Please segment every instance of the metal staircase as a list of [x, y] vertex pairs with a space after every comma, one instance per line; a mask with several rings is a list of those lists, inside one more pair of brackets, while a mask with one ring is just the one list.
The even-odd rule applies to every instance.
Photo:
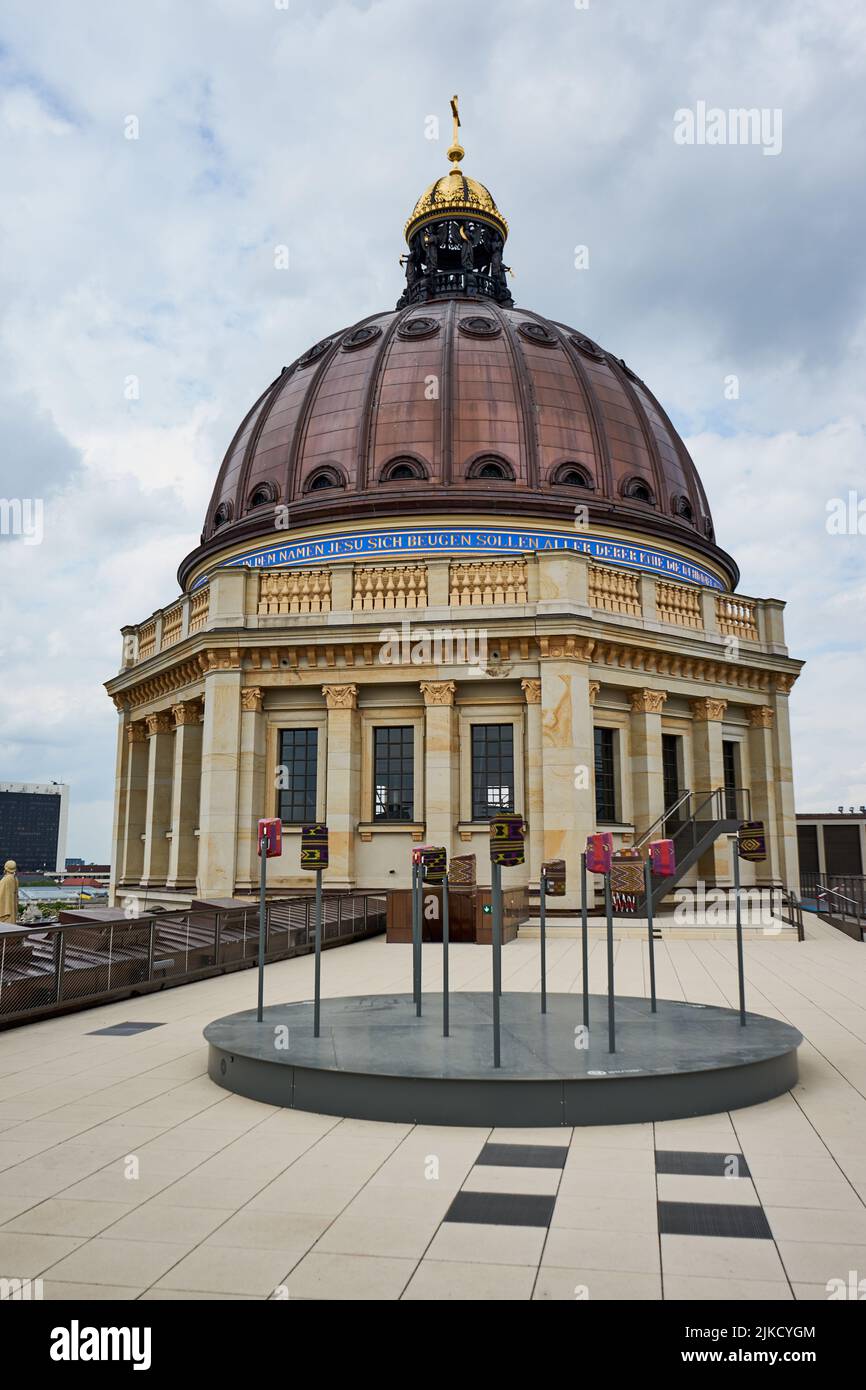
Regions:
[[[708, 792], [684, 792], [633, 844], [646, 854], [651, 840], [665, 838], [674, 842], [676, 870], [672, 876], [651, 875], [650, 895], [654, 912], [662, 900], [721, 835], [735, 833], [742, 819], [750, 819], [749, 794], [746, 789], [718, 787]], [[646, 911], [646, 896], [638, 900], [637, 912]]]

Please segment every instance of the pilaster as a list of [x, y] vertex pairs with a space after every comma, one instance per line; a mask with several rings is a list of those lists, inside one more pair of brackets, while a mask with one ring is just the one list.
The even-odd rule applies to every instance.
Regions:
[[172, 836], [169, 849], [167, 886], [173, 888], [194, 888], [196, 883], [198, 849], [197, 830], [201, 781], [202, 731], [203, 710], [200, 701], [187, 701], [173, 705], [171, 711], [174, 727], [174, 750], [171, 819]]
[[422, 681], [420, 687], [425, 705], [425, 837], [428, 842], [445, 847], [450, 861], [453, 847], [454, 828], [459, 818], [459, 752], [455, 705], [456, 682], [452, 681]]
[[328, 709], [326, 795], [326, 819], [329, 829], [329, 868], [325, 876], [330, 887], [351, 888], [355, 886], [355, 850], [356, 828], [360, 818], [360, 775], [361, 769], [360, 722], [357, 706], [358, 687], [352, 684], [334, 684], [321, 687]]
[[174, 760], [173, 721], [169, 711], [161, 711], [147, 716], [145, 721], [148, 741], [147, 798], [146, 802], [144, 856], [142, 886], [165, 886], [168, 872], [170, 842], [168, 838], [172, 822], [172, 784]]

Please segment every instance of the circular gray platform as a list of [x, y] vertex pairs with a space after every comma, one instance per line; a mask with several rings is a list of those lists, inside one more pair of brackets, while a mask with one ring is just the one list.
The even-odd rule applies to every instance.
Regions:
[[490, 994], [452, 993], [450, 1037], [442, 1038], [442, 995], [424, 994], [424, 1017], [417, 1019], [410, 995], [361, 996], [322, 1000], [321, 1038], [314, 1039], [312, 1001], [268, 1007], [260, 1025], [253, 1009], [217, 1020], [206, 1027], [210, 1077], [229, 1091], [268, 1103], [320, 1113], [387, 1121], [461, 1125], [540, 1126], [624, 1123], [679, 1118], [722, 1111], [765, 1101], [790, 1089], [797, 1080], [797, 1050], [803, 1035], [787, 1024], [751, 1013], [744, 1028], [733, 1010], [660, 999], [654, 1016], [646, 999], [617, 997], [617, 1052], [608, 1053], [607, 997], [591, 995], [588, 1046], [581, 1046], [582, 999], [579, 994], [548, 995], [548, 1013], [542, 1016], [538, 993], [505, 993], [501, 1000], [501, 1069], [493, 1069]]

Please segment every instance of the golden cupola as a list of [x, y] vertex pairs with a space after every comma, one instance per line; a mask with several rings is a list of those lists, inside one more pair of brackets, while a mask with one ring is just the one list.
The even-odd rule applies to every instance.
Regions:
[[457, 135], [461, 125], [456, 94], [452, 99], [453, 138], [447, 153], [453, 168], [429, 186], [418, 200], [406, 224], [405, 236], [409, 251], [400, 261], [406, 266], [407, 287], [397, 306], [458, 294], [492, 299], [505, 305], [513, 303], [505, 278], [509, 268], [503, 264], [502, 254], [509, 227], [486, 186], [465, 174], [461, 166], [465, 153]]

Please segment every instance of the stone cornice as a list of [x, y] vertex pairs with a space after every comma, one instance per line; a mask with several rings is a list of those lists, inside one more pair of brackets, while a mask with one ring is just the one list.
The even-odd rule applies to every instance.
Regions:
[[[760, 692], [788, 695], [803, 664], [788, 658], [768, 659], [765, 665], [755, 664], [756, 652], [748, 663], [633, 641], [601, 640], [578, 634], [515, 634], [496, 638], [502, 661], [581, 661], [599, 667]], [[327, 641], [314, 641], [312, 634], [290, 644], [262, 634], [256, 645], [209, 646], [137, 681], [133, 671], [125, 671], [106, 684], [110, 697], [120, 712], [148, 705], [198, 682], [202, 687], [210, 672], [241, 671], [245, 664], [254, 672], [340, 672], [380, 667], [377, 644], [329, 637]], [[394, 666], [394, 678], [400, 679], [417, 668]]]

